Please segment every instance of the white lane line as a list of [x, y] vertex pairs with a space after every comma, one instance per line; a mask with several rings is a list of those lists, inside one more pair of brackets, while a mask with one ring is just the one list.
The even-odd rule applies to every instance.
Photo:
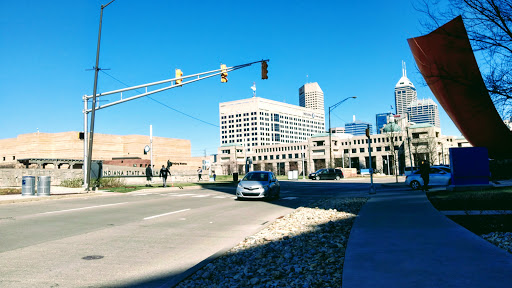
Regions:
[[201, 198], [210, 196], [212, 194], [204, 194], [206, 195], [201, 195], [191, 196], [194, 198]]
[[63, 210], [53, 211], [36, 214], [36, 215], [47, 214], [51, 214], [55, 213], [66, 212], [82, 210], [90, 209], [95, 208], [105, 207], [119, 205], [127, 203], [130, 203], [128, 202], [119, 202], [121, 203], [107, 204], [103, 205], [93, 206], [78, 208]]
[[177, 213], [184, 212], [192, 209], [187, 208], [189, 209], [185, 209], [177, 211], [170, 212], [162, 214], [152, 216], [144, 218], [144, 220], [149, 220], [155, 218], [169, 215]]
[[226, 196], [216, 196], [212, 198], [221, 199], [226, 198]]
[[285, 197], [281, 199], [285, 200], [291, 200], [299, 198], [297, 197]]
[[146, 193], [144, 194], [132, 194], [132, 196], [141, 196], [150, 195]]
[[177, 195], [168, 195], [171, 196], [180, 197], [187, 196], [196, 195], [194, 194], [179, 194]]

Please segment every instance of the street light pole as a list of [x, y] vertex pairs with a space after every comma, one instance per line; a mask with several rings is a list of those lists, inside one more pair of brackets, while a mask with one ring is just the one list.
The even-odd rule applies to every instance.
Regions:
[[331, 133], [332, 135], [331, 128], [331, 119], [330, 114], [331, 116], [331, 111], [347, 100], [352, 98], [356, 100], [357, 96], [351, 96], [353, 97], [348, 97], [329, 107], [329, 113], [328, 111], [329, 119], [329, 168], [332, 168], [332, 138]]
[[[99, 24], [99, 30], [97, 47], [96, 60], [94, 69], [95, 71], [94, 82], [92, 103], [90, 131], [89, 138], [88, 153], [86, 171], [86, 179], [87, 183], [86, 186], [86, 190], [89, 191], [90, 189], [91, 167], [93, 146], [94, 126], [95, 115], [96, 101], [97, 84], [99, 68], [99, 63], [100, 43], [101, 37], [102, 21], [103, 9], [116, 0], [111, 0], [107, 5], [101, 5], [100, 19]], [[85, 130], [84, 133], [88, 133]]]

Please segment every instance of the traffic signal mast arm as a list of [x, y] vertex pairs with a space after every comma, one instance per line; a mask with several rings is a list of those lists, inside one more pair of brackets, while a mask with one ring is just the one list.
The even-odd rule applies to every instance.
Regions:
[[[125, 88], [102, 93], [97, 94], [96, 97], [99, 97], [111, 95], [142, 88], [146, 88], [146, 92], [141, 94], [126, 98], [116, 101], [102, 105], [96, 107], [95, 110], [99, 110], [122, 103], [137, 99], [146, 96], [165, 91], [173, 88], [182, 86], [219, 75], [229, 72], [244, 68], [252, 65], [256, 63], [266, 62], [270, 61], [267, 59], [239, 65], [237, 65], [223, 69], [218, 69], [210, 71], [179, 77], [135, 86]], [[166, 83], [175, 83], [169, 86], [158, 89], [151, 91], [147, 91], [147, 87], [164, 84]], [[86, 101], [93, 98], [92, 94], [84, 96]], [[86, 113], [90, 113], [93, 109], [88, 109], [83, 111]], [[189, 79], [191, 80], [184, 80]]]

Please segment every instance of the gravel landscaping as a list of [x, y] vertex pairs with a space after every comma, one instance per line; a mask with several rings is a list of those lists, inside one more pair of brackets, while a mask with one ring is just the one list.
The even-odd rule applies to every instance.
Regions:
[[493, 244], [503, 249], [504, 249], [510, 253], [512, 253], [512, 233], [510, 232], [494, 232], [482, 235], [481, 236], [481, 237]]
[[310, 207], [300, 207], [293, 212], [277, 220], [258, 233], [247, 238], [225, 254], [207, 265], [180, 283], [176, 287], [325, 287], [341, 287], [345, 249], [351, 228], [357, 214], [368, 198], [341, 198], [324, 200], [316, 203]]

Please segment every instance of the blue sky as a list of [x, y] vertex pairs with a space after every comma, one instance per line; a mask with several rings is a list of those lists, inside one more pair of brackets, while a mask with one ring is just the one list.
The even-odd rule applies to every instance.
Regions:
[[[99, 68], [109, 69], [99, 74], [98, 93], [136, 85], [173, 78], [175, 68], [180, 68], [186, 75], [217, 69], [222, 62], [230, 66], [269, 58], [269, 80], [260, 80], [260, 66], [256, 65], [229, 73], [229, 83], [220, 83], [220, 76], [152, 95], [155, 100], [213, 125], [189, 118], [146, 97], [98, 111], [96, 115], [95, 133], [126, 135], [130, 134], [149, 135], [149, 124], [153, 125], [153, 136], [188, 139], [192, 142], [192, 155], [213, 154], [219, 145], [218, 103], [252, 97], [251, 83], [256, 82], [257, 96], [298, 105], [298, 88], [307, 82], [318, 82], [324, 92], [326, 108], [351, 95], [359, 98], [342, 103], [331, 115], [332, 126], [342, 126], [356, 115], [357, 120], [375, 123], [375, 114], [389, 111], [394, 102], [394, 88], [401, 75], [401, 60], [407, 63], [408, 76], [417, 88], [419, 98], [432, 98], [438, 103], [418, 73], [406, 39], [421, 35], [420, 15], [414, 10], [410, 1], [176, 1], [155, 0], [151, 1], [117, 0], [104, 10]], [[37, 131], [50, 133], [83, 130], [82, 95], [92, 95], [94, 72], [89, 70], [95, 63], [100, 7], [107, 0], [45, 1], [0, 1], [0, 58], [3, 70], [0, 75], [1, 97], [0, 139], [12, 138], [18, 135]], [[440, 105], [442, 134], [461, 135]], [[117, 100], [117, 96], [108, 96], [108, 100]]]

